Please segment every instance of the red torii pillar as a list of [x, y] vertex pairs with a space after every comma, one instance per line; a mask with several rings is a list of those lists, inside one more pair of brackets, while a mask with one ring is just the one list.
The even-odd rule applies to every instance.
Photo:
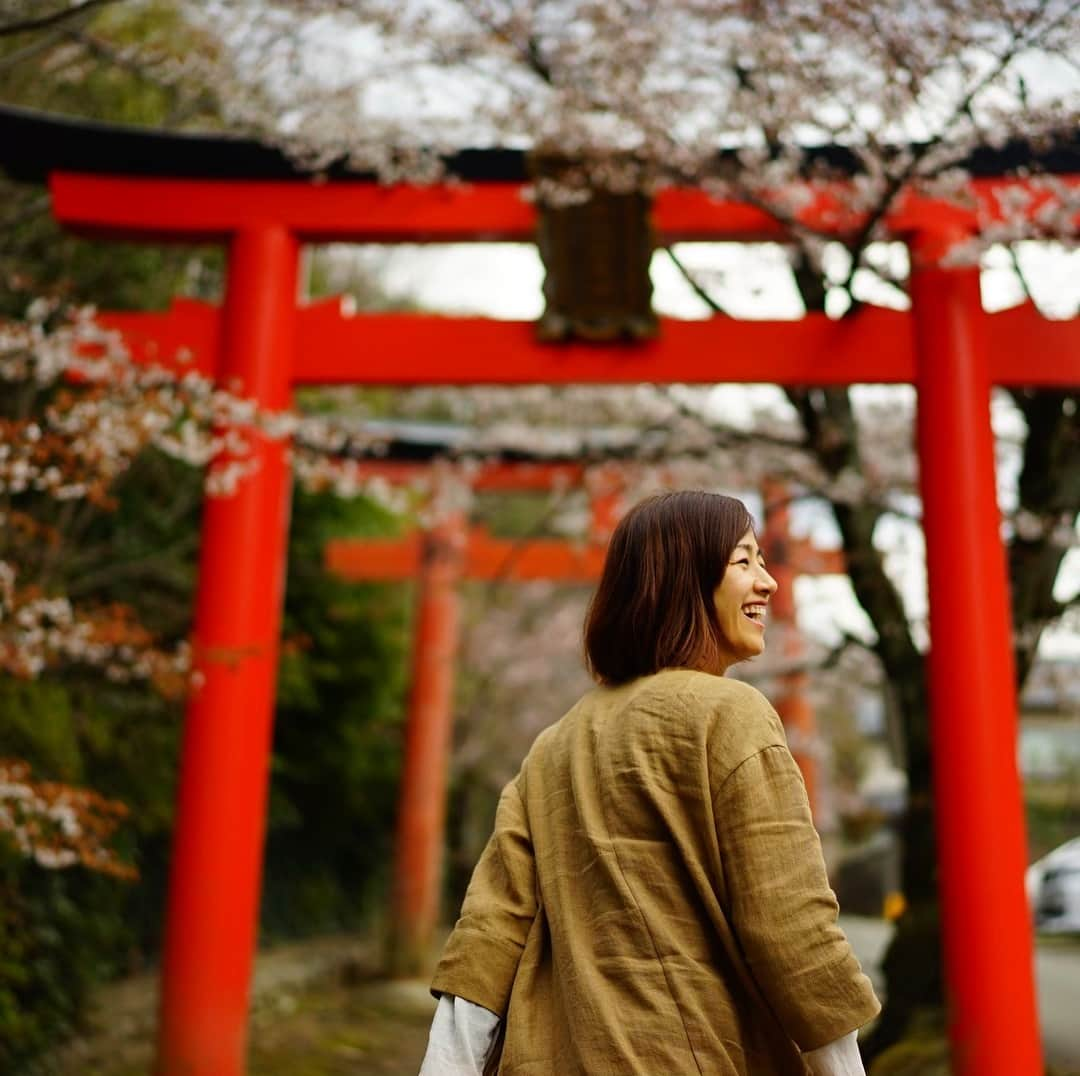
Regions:
[[[184, 728], [164, 946], [158, 1064], [159, 1076], [243, 1072], [251, 960], [256, 938], [277, 663], [283, 599], [290, 483], [285, 445], [248, 431], [257, 471], [239, 482], [235, 495], [205, 501], [193, 639], [194, 669], [199, 681], [189, 703]], [[291, 406], [291, 353], [297, 286], [297, 243], [285, 228], [269, 225], [237, 232], [231, 242], [223, 325], [221, 378], [271, 412]], [[213, 468], [230, 467], [229, 456], [214, 460]]]
[[[50, 177], [54, 216], [65, 225], [97, 233], [233, 243], [225, 321], [233, 355], [221, 361], [243, 389], [272, 409], [289, 383], [473, 384], [767, 381], [784, 384], [916, 383], [920, 394], [919, 440], [931, 599], [930, 693], [943, 917], [954, 1065], [959, 1076], [1038, 1075], [1041, 1069], [1029, 920], [1023, 891], [1024, 845], [1022, 800], [1014, 755], [1017, 720], [1003, 559], [995, 500], [987, 395], [989, 384], [1070, 385], [1080, 383], [1078, 323], [1049, 323], [1029, 307], [987, 316], [979, 309], [976, 271], [942, 268], [935, 261], [946, 247], [1005, 217], [1003, 193], [1024, 189], [1028, 216], [1042, 212], [1057, 195], [1013, 178], [972, 179], [964, 208], [903, 191], [880, 224], [913, 244], [912, 314], [868, 310], [841, 324], [816, 314], [792, 323], [662, 323], [661, 338], [628, 348], [572, 344], [552, 349], [536, 344], [531, 325], [391, 314], [345, 320], [315, 308], [294, 312], [295, 237], [368, 241], [534, 239], [535, 209], [522, 200], [519, 182], [445, 185], [432, 191], [360, 181], [323, 184], [53, 173]], [[268, 732], [284, 552], [280, 533], [288, 483], [272, 446], [259, 444], [266, 465], [243, 481], [235, 504], [207, 510], [195, 643], [204, 692], [193, 700], [185, 740], [176, 843], [167, 925], [159, 1076], [235, 1076], [242, 1071], [259, 870]], [[754, 206], [726, 202], [692, 190], [664, 190], [655, 199], [656, 232], [668, 239], [787, 240], [786, 228]], [[855, 235], [866, 219], [844, 207], [843, 184], [808, 184], [798, 222], [823, 234]], [[281, 371], [300, 343], [304, 362]]]
[[452, 735], [454, 668], [459, 633], [460, 597], [458, 588], [467, 539], [464, 514], [451, 508], [424, 531], [420, 541], [411, 679], [406, 724], [396, 832], [389, 970], [396, 974], [413, 974], [425, 966], [438, 918], [449, 760]]
[[943, 944], [953, 1061], [960, 1074], [1039, 1073], [1042, 1062], [1035, 997], [1030, 916], [1023, 881], [1028, 861], [1017, 752], [1018, 721], [1007, 573], [996, 493], [990, 393], [978, 268], [942, 268], [940, 262], [956, 234], [923, 233], [911, 243], [911, 295], [919, 358], [917, 434], [929, 587], [931, 593], [928, 680]]

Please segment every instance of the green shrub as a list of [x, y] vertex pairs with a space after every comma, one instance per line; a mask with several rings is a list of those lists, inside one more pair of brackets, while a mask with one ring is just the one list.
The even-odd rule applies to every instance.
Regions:
[[[366, 501], [343, 502], [296, 493], [284, 624], [287, 644], [281, 663], [264, 878], [264, 937], [291, 937], [357, 926], [380, 899], [392, 834], [399, 762], [409, 588], [347, 584], [328, 575], [322, 567], [322, 546], [331, 534], [386, 532], [393, 522]], [[138, 883], [125, 883], [82, 870], [45, 871], [4, 845], [0, 863], [0, 1072], [31, 1071], [28, 1060], [75, 1029], [92, 984], [154, 962], [160, 946], [183, 704], [163, 699], [145, 684], [110, 683], [93, 670], [69, 668], [30, 682], [0, 676], [0, 757], [19, 757], [31, 763], [36, 778], [84, 785], [127, 804], [131, 811], [114, 844], [140, 870]], [[146, 462], [121, 488], [118, 511], [93, 523], [93, 542], [103, 550], [102, 586], [85, 596], [128, 602], [168, 640], [186, 633], [192, 594], [198, 497], [191, 499], [192, 511], [168, 519], [157, 497], [162, 488], [176, 492], [199, 477], [160, 457]], [[148, 544], [172, 553], [155, 563], [153, 579], [103, 570], [116, 555], [120, 566], [136, 564]]]
[[122, 912], [125, 883], [78, 868], [67, 872], [47, 871], [15, 853], [7, 841], [0, 843], [0, 1071], [7, 1073], [32, 1071], [32, 1059], [77, 1027], [90, 986], [116, 969], [109, 954], [122, 954], [126, 932]]

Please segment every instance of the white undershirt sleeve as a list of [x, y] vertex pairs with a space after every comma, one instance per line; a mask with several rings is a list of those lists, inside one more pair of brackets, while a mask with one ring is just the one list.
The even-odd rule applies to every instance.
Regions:
[[[428, 1045], [419, 1076], [482, 1076], [484, 1066], [494, 1043], [500, 1020], [496, 1014], [463, 999], [444, 994], [440, 999], [430, 1029]], [[814, 1076], [866, 1076], [857, 1044], [857, 1032], [853, 1031], [831, 1043], [802, 1055]]]
[[497, 1015], [482, 1007], [466, 1000], [444, 993], [440, 998], [430, 1030], [427, 1050], [418, 1076], [482, 1076], [484, 1066], [494, 1043], [500, 1020]]
[[857, 1031], [852, 1032], [817, 1049], [803, 1053], [803, 1057], [815, 1076], [866, 1076], [864, 1068], [857, 1044]]

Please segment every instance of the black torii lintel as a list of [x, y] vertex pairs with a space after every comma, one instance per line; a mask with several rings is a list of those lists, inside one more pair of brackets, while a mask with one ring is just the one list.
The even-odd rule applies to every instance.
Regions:
[[[58, 171], [187, 179], [288, 180], [375, 180], [374, 173], [353, 167], [341, 157], [315, 170], [290, 157], [283, 149], [257, 139], [229, 134], [166, 131], [144, 126], [122, 125], [0, 104], [0, 166], [14, 181], [44, 182], [50, 173]], [[1016, 138], [999, 147], [981, 146], [954, 163], [976, 177], [992, 178], [1022, 171], [1049, 174], [1080, 174], [1080, 133], [1074, 130], [1032, 141]], [[442, 158], [448, 176], [468, 182], [526, 182], [530, 177], [527, 150], [497, 147], [464, 149]], [[803, 174], [853, 175], [862, 171], [856, 149], [841, 145], [804, 146]], [[714, 168], [739, 167], [737, 150], [723, 150], [716, 155]]]

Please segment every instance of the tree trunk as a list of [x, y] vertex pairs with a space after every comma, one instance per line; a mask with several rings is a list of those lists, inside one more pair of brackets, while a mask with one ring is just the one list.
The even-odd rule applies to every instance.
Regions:
[[1015, 653], [1018, 688], [1023, 685], [1030, 670], [1043, 629], [1063, 612], [1066, 604], [1054, 599], [1053, 588], [1067, 549], [1063, 537], [1072, 532], [1080, 503], [1080, 396], [1076, 392], [1019, 390], [1010, 395], [1025, 417], [1028, 429], [1019, 484], [1019, 507], [1024, 522], [1019, 523], [1009, 549], [1009, 568], [1012, 585], [1012, 614], [1016, 629]]
[[[936, 886], [936, 850], [933, 827], [929, 737], [924, 659], [913, 640], [899, 593], [885, 572], [882, 557], [873, 544], [873, 533], [883, 511], [875, 505], [834, 502], [832, 507], [839, 528], [854, 593], [876, 628], [877, 639], [874, 645], [899, 714], [908, 773], [908, 804], [901, 824], [902, 884], [906, 903], [884, 961], [887, 1002], [881, 1018], [865, 1049], [869, 1057], [875, 1056], [904, 1035], [917, 1012], [941, 1012], [944, 1002]], [[787, 396], [800, 415], [807, 447], [832, 479], [860, 467], [855, 416], [848, 389], [789, 390]]]

